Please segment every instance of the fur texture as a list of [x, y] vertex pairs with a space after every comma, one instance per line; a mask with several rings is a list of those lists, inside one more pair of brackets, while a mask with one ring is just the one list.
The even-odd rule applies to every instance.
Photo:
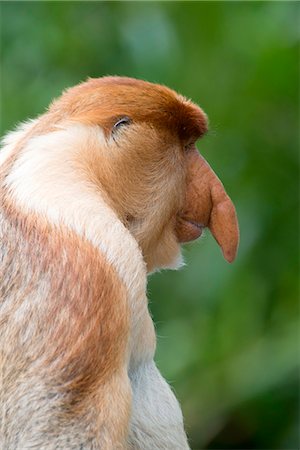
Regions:
[[36, 448], [42, 450], [64, 449], [105, 450], [183, 450], [189, 448], [183, 426], [181, 410], [175, 397], [153, 362], [156, 342], [153, 324], [148, 311], [146, 292], [146, 273], [162, 267], [177, 267], [181, 264], [180, 243], [187, 237], [193, 222], [186, 222], [182, 214], [187, 200], [187, 182], [190, 172], [187, 153], [196, 140], [207, 130], [206, 117], [200, 108], [166, 87], [128, 78], [109, 77], [88, 81], [67, 91], [39, 118], [22, 126], [6, 137], [0, 155], [1, 292], [0, 307], [0, 442], [4, 450], [21, 450]]

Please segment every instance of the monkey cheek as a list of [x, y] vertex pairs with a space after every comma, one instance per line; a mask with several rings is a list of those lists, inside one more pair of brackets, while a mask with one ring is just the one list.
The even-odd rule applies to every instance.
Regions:
[[177, 220], [176, 229], [176, 233], [179, 243], [185, 243], [198, 239], [202, 234], [204, 227], [204, 225], [198, 223], [188, 219], [186, 219], [179, 217]]

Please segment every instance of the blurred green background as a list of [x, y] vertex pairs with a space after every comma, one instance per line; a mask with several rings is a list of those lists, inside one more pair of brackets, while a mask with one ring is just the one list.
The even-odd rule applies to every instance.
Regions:
[[149, 284], [150, 306], [159, 335], [156, 361], [164, 376], [171, 382], [182, 405], [192, 449], [299, 449], [299, 406], [298, 211], [298, 160], [299, 6], [298, 2], [10, 2], [1, 1], [1, 43], [2, 59], [1, 82], [1, 133], [11, 129], [17, 122], [39, 114], [61, 90], [87, 78], [111, 74], [127, 75], [165, 84], [179, 91], [201, 105], [210, 118], [211, 130], [198, 147], [221, 178], [237, 207], [241, 230], [240, 250], [236, 263], [229, 265], [223, 260], [219, 249], [209, 234], [197, 243], [184, 248], [187, 266], [179, 272], [165, 272], [151, 276]]

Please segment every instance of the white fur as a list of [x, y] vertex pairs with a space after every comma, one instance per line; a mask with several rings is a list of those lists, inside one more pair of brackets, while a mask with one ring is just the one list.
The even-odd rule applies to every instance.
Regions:
[[[86, 238], [105, 255], [117, 272], [127, 288], [132, 318], [132, 326], [129, 353], [130, 363], [129, 372], [133, 394], [133, 406], [130, 438], [131, 448], [149, 450], [161, 449], [168, 450], [188, 449], [184, 431], [180, 408], [170, 388], [161, 376], [152, 360], [155, 349], [155, 332], [148, 310], [146, 294], [146, 269], [141, 252], [136, 241], [116, 215], [105, 203], [99, 192], [74, 165], [75, 157], [91, 145], [104, 149], [108, 145], [99, 127], [69, 124], [65, 127], [44, 135], [31, 138], [22, 150], [10, 173], [6, 179], [6, 185], [10, 192], [12, 198], [24, 213], [33, 212], [38, 213], [57, 226], [63, 224]], [[22, 127], [7, 138], [2, 160], [9, 155], [13, 147], [25, 132], [26, 126]]]
[[33, 127], [33, 125], [38, 121], [36, 120], [30, 120], [28, 121], [23, 123], [18, 126], [16, 130], [9, 133], [5, 135], [1, 141], [0, 158], [0, 166], [2, 165], [11, 154], [15, 147], [19, 141], [29, 129]]
[[130, 429], [130, 444], [134, 450], [183, 450], [189, 448], [183, 426], [183, 420], [181, 410], [177, 400], [167, 383], [161, 375], [153, 361], [149, 361], [140, 365], [138, 369], [130, 376], [133, 392], [133, 410]]
[[95, 247], [100, 248], [117, 271], [125, 284], [134, 297], [145, 291], [145, 285], [146, 271], [144, 262], [136, 241], [110, 208], [105, 204], [100, 194], [79, 172], [74, 166], [74, 156], [84, 150], [88, 145], [102, 147], [107, 145], [100, 128], [80, 125], [70, 125], [68, 127], [33, 138], [26, 144], [6, 180], [6, 185], [10, 190], [14, 199], [24, 212], [37, 212], [58, 226], [63, 224], [89, 240]]

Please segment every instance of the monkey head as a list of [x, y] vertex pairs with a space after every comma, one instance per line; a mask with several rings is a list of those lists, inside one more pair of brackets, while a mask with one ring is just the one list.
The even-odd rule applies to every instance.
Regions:
[[201, 235], [203, 228], [208, 227], [222, 249], [225, 259], [230, 262], [234, 260], [238, 245], [239, 235], [237, 219], [234, 206], [225, 191], [222, 184], [203, 157], [197, 151], [195, 143], [207, 130], [207, 119], [205, 113], [196, 105], [167, 87], [135, 79], [118, 77], [106, 77], [97, 79], [91, 79], [68, 90], [50, 106], [41, 123], [46, 120], [50, 126], [62, 126], [66, 123], [74, 123], [87, 126], [96, 127], [99, 131], [98, 145], [87, 144], [77, 155], [77, 167], [89, 178], [89, 182], [95, 186], [138, 242], [149, 271], [162, 267], [176, 267], [180, 261], [180, 244], [197, 238]]

